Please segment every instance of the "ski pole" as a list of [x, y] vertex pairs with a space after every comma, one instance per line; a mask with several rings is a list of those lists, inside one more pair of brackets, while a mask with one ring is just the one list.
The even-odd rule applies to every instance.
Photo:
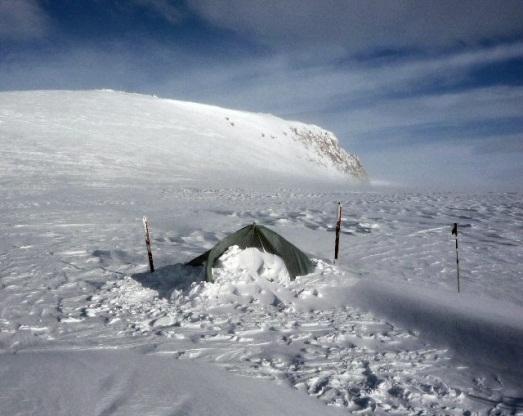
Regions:
[[338, 213], [336, 225], [335, 246], [335, 257], [334, 255], [335, 262], [338, 258], [339, 246], [339, 236], [341, 228], [342, 208], [341, 204], [342, 203], [338, 202]]
[[451, 233], [455, 236], [455, 240], [456, 258], [457, 281], [457, 290], [459, 294], [460, 292], [460, 277], [459, 260], [458, 239], [458, 224], [454, 222], [453, 227]]

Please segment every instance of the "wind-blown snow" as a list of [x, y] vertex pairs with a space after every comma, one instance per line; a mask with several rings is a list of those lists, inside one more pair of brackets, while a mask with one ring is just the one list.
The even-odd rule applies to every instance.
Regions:
[[[124, 129], [131, 137], [115, 136], [120, 147], [98, 136], [97, 120], [112, 121], [104, 106], [77, 130], [70, 111], [52, 123], [38, 103], [44, 93], [25, 93], [23, 101], [0, 105], [4, 123], [0, 124], [1, 200], [0, 253], [0, 409], [14, 415], [35, 413], [44, 415], [173, 414], [244, 414], [248, 405], [253, 414], [328, 414], [340, 410], [357, 414], [428, 415], [514, 415], [522, 413], [523, 290], [522, 195], [514, 193], [466, 194], [377, 191], [355, 191], [345, 187], [301, 183], [273, 186], [274, 176], [267, 174], [241, 186], [217, 170], [207, 178], [193, 176], [188, 167], [148, 160], [149, 136], [140, 136], [114, 118], [114, 132]], [[204, 270], [183, 265], [231, 232], [254, 221], [270, 227], [311, 255], [317, 265], [314, 273], [289, 281], [278, 259], [256, 251], [231, 248], [214, 270], [216, 283], [203, 282]], [[456, 295], [455, 254], [450, 224], [460, 223], [462, 294]], [[148, 274], [142, 224], [142, 215], [150, 217], [156, 273]], [[340, 261], [332, 265], [336, 201], [344, 205]], [[87, 102], [99, 94], [123, 100], [123, 93], [85, 93]], [[92, 138], [75, 147], [74, 140], [85, 129]], [[43, 127], [33, 123], [40, 113]], [[299, 160], [295, 172], [303, 172]], [[144, 142], [147, 146], [125, 146]]]

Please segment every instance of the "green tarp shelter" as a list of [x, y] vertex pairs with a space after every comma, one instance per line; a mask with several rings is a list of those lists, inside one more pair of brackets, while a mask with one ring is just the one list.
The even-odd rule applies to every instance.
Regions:
[[188, 265], [197, 266], [205, 264], [206, 268], [206, 281], [213, 282], [212, 269], [217, 259], [230, 247], [236, 245], [242, 249], [254, 247], [266, 252], [279, 256], [283, 261], [292, 280], [299, 275], [305, 275], [312, 272], [314, 268], [312, 261], [302, 251], [285, 239], [273, 231], [266, 227], [254, 223], [244, 227], [220, 241], [211, 249], [187, 263]]

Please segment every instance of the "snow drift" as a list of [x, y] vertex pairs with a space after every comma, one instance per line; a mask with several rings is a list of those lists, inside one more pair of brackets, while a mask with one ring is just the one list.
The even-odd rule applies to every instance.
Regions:
[[427, 287], [422, 288], [398, 282], [371, 281], [364, 279], [353, 287], [348, 295], [354, 305], [358, 305], [363, 309], [371, 310], [409, 328], [419, 330], [423, 336], [437, 344], [452, 348], [458, 355], [462, 363], [501, 373], [516, 385], [523, 379], [523, 307], [496, 299], [463, 293], [459, 294]]

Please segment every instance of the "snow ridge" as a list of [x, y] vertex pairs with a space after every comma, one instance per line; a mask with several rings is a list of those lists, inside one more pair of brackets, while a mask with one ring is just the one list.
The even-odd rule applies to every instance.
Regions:
[[17, 177], [21, 168], [31, 175], [47, 178], [51, 181], [63, 176], [74, 177], [82, 182], [86, 178], [109, 180], [117, 178], [137, 178], [157, 181], [163, 178], [177, 178], [183, 181], [210, 180], [226, 182], [264, 178], [264, 182], [280, 180], [329, 182], [333, 181], [366, 182], [367, 176], [358, 158], [344, 151], [333, 134], [316, 126], [284, 120], [269, 114], [250, 113], [201, 104], [105, 90], [92, 91], [37, 91], [0, 93], [0, 140], [14, 144], [0, 152], [0, 166], [8, 176]]

